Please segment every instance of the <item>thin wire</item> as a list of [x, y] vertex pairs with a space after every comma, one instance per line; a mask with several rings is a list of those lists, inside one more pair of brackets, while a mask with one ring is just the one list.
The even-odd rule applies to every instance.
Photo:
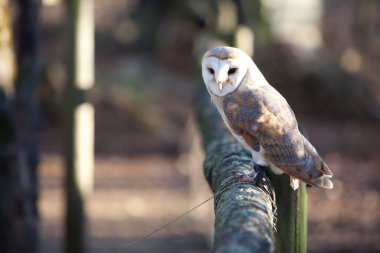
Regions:
[[206, 200], [190, 209], [190, 210], [181, 215], [177, 217], [165, 224], [157, 228], [151, 232], [145, 235], [144, 236], [133, 241], [128, 244], [115, 252], [116, 253], [121, 253], [125, 250], [138, 243], [139, 242], [144, 240], [152, 235], [157, 232], [165, 228], [190, 213], [196, 209], [209, 201], [214, 198], [218, 195], [224, 192], [233, 186], [234, 185], [242, 183], [240, 182], [236, 182], [234, 183], [233, 183], [216, 193]]

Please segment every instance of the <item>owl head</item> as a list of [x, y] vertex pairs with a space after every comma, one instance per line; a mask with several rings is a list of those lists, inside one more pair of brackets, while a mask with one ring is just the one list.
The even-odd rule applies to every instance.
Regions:
[[204, 54], [202, 61], [202, 76], [208, 90], [211, 94], [221, 97], [233, 92], [238, 88], [246, 74], [250, 66], [254, 65], [254, 63], [246, 53], [239, 49], [231, 47], [217, 47], [212, 49], [211, 49]]

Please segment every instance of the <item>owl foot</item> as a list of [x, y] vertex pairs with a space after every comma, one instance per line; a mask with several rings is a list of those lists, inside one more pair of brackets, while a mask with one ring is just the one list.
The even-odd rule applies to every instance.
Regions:
[[253, 180], [257, 183], [254, 183], [257, 185], [266, 184], [266, 183], [268, 180], [265, 173], [265, 170], [267, 167], [260, 165], [256, 164], [255, 163], [253, 167], [254, 171], [254, 172], [249, 175], [253, 176]]
[[268, 180], [267, 180], [265, 172], [265, 166], [263, 166], [255, 164], [253, 167], [254, 168], [254, 172], [247, 174], [238, 174], [236, 177], [243, 180], [244, 182], [251, 183], [255, 185], [261, 187], [259, 186], [265, 185]]

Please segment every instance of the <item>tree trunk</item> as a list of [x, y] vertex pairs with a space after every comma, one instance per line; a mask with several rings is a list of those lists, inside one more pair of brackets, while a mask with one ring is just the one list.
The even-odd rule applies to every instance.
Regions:
[[[17, 62], [18, 68], [14, 93], [10, 87], [3, 88], [0, 95], [1, 107], [1, 128], [6, 131], [1, 133], [1, 188], [2, 216], [0, 237], [1, 243], [0, 252], [38, 252], [38, 246], [37, 223], [38, 219], [36, 203], [38, 194], [37, 175], [38, 151], [36, 130], [38, 122], [36, 95], [39, 73], [38, 44], [38, 30], [39, 0], [18, 0], [17, 4], [19, 11], [16, 33], [18, 39], [17, 52]], [[6, 66], [12, 66], [11, 60]], [[2, 7], [7, 5], [2, 1]], [[9, 14], [4, 17], [10, 18]]]
[[66, 175], [66, 193], [67, 201], [65, 243], [65, 252], [70, 253], [81, 253], [86, 251], [85, 238], [85, 201], [92, 189], [93, 179], [93, 160], [94, 124], [94, 110], [92, 105], [86, 101], [86, 91], [92, 87], [94, 80], [94, 37], [93, 4], [92, 0], [67, 0], [68, 18], [68, 82], [65, 93], [65, 124], [64, 129], [65, 143]]
[[11, 106], [10, 95], [12, 90], [16, 71], [14, 50], [13, 45], [11, 24], [9, 4], [8, 0], [0, 0], [0, 23], [0, 107], [0, 253], [6, 253], [11, 252], [10, 244], [11, 244], [12, 213], [11, 188], [10, 157], [10, 147], [13, 140], [14, 142], [14, 130], [11, 115]]

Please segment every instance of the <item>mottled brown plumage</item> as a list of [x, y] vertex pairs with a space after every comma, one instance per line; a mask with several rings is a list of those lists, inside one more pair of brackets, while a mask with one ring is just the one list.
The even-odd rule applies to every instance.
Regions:
[[[252, 150], [253, 157], [256, 163], [270, 167], [276, 172], [282, 171], [309, 184], [324, 188], [332, 188], [333, 184], [330, 180], [332, 174], [327, 165], [307, 139], [300, 133], [296, 119], [293, 112], [284, 98], [271, 86], [267, 82], [250, 58], [239, 49], [221, 47], [208, 51], [203, 58], [203, 71], [213, 72], [215, 75], [214, 79], [203, 73], [206, 84], [213, 101], [229, 129], [237, 139]], [[227, 74], [228, 78], [223, 77], [224, 73], [219, 72], [227, 71], [231, 68], [239, 68], [238, 77]], [[220, 91], [213, 87], [214, 83], [219, 85]], [[228, 81], [217, 80], [219, 77]], [[223, 89], [229, 89], [225, 93]]]

